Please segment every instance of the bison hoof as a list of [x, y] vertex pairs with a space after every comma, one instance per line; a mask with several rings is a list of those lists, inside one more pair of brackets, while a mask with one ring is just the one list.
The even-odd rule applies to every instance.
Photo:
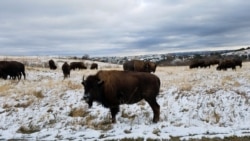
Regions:
[[157, 123], [159, 120], [160, 119], [153, 119], [153, 123]]
[[116, 122], [116, 120], [114, 119], [112, 119], [112, 123], [115, 124]]

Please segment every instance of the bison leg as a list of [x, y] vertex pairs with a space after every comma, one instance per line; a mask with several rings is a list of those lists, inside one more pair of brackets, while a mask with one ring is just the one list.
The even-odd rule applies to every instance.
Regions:
[[112, 118], [112, 123], [116, 123], [116, 115], [119, 111], [119, 106], [115, 107], [110, 108], [110, 110]]
[[153, 121], [155, 123], [157, 123], [159, 120], [160, 111], [160, 107], [156, 100], [156, 98], [153, 98], [149, 100], [145, 100], [148, 102], [152, 109], [154, 114]]

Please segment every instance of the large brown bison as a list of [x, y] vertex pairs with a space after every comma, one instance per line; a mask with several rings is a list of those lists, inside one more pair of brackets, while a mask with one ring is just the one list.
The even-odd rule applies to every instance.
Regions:
[[123, 68], [125, 71], [129, 71], [144, 72], [155, 72], [156, 68], [156, 64], [152, 62], [148, 61], [136, 60], [130, 60], [132, 61], [128, 61], [123, 64]]
[[63, 62], [65, 63], [62, 65], [62, 70], [64, 75], [64, 79], [68, 77], [70, 77], [70, 66], [67, 62]]
[[157, 95], [159, 94], [160, 86], [160, 79], [155, 75], [148, 73], [142, 72], [120, 71], [116, 71], [100, 71], [93, 75], [88, 76], [86, 80], [83, 79], [82, 83], [85, 90], [83, 99], [88, 103], [89, 107], [91, 107], [94, 101], [101, 103], [105, 107], [110, 109], [112, 118], [112, 123], [116, 123], [116, 115], [119, 111], [119, 104], [132, 104], [138, 102], [143, 99], [147, 101], [151, 107], [154, 113], [153, 122], [158, 122], [160, 113], [160, 107], [156, 100]]
[[78, 70], [83, 69], [87, 69], [87, 68], [83, 62], [71, 62], [70, 64], [70, 68], [71, 70], [80, 69]]
[[0, 61], [0, 78], [7, 79], [8, 77], [8, 76], [12, 79], [16, 79], [17, 77], [19, 81], [20, 80], [23, 74], [24, 79], [26, 79], [25, 68], [24, 64], [20, 63], [22, 62], [12, 61]]
[[56, 66], [54, 61], [52, 59], [50, 60], [49, 61], [49, 66], [51, 70], [53, 70], [57, 69], [57, 66]]
[[90, 69], [98, 69], [98, 64], [96, 63], [92, 63], [90, 67]]

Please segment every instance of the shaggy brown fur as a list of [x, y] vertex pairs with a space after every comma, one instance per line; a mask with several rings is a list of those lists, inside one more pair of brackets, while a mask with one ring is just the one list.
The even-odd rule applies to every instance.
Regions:
[[132, 61], [128, 61], [123, 64], [124, 71], [125, 70], [129, 71], [144, 72], [150, 72], [149, 67], [149, 63], [148, 61], [136, 60], [130, 60]]
[[141, 72], [121, 71], [99, 71], [97, 74], [88, 76], [86, 80], [83, 80], [82, 84], [83, 84], [85, 90], [84, 99], [89, 105], [91, 108], [93, 101], [100, 102], [103, 106], [110, 109], [112, 117], [112, 121], [114, 124], [116, 120], [115, 116], [119, 111], [119, 104], [132, 104], [138, 102], [143, 99], [147, 101], [151, 107], [154, 113], [153, 122], [159, 122], [160, 107], [156, 100], [156, 98], [159, 93], [160, 87], [160, 79], [155, 75], [148, 73]]

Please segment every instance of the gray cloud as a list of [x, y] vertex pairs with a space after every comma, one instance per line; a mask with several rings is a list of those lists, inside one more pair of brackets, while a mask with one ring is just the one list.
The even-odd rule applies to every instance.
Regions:
[[210, 1], [202, 1], [196, 0], [192, 1], [182, 0], [173, 1], [167, 0], [152, 1], [146, 0], [137, 0], [133, 1], [121, 0], [102, 1], [96, 0], [91, 1], [83, 0], [76, 0], [72, 1], [62, 0], [58, 1], [40, 0], [35, 1], [31, 0], [13, 0], [9, 1], [0, 1], [0, 46], [1, 50], [0, 55], [81, 55], [88, 54], [91, 56], [106, 56], [137, 55], [149, 53], [159, 53], [192, 50], [203, 50], [225, 48], [244, 47], [249, 46], [250, 17], [248, 10], [250, 3], [244, 0]]

